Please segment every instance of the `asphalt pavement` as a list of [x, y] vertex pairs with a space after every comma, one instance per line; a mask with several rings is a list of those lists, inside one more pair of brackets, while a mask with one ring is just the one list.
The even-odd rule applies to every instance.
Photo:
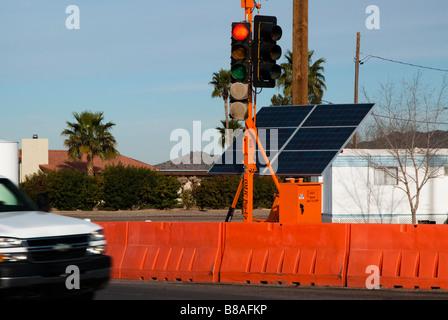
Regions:
[[416, 290], [394, 289], [372, 289], [337, 287], [319, 287], [315, 286], [244, 284], [183, 282], [113, 279], [107, 287], [97, 293], [95, 300], [205, 300], [257, 301], [262, 300], [385, 300], [448, 300], [448, 290]]

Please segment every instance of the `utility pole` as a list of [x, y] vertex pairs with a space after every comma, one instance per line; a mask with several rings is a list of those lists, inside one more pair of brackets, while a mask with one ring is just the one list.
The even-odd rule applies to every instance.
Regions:
[[[360, 32], [357, 32], [356, 54], [355, 61], [355, 75], [354, 94], [354, 103], [357, 104], [358, 102], [358, 88], [359, 68], [359, 64], [360, 44]], [[353, 148], [356, 149], [357, 147], [357, 139], [356, 132], [353, 137]]]
[[293, 105], [308, 105], [308, 0], [293, 0], [293, 69], [292, 92]]

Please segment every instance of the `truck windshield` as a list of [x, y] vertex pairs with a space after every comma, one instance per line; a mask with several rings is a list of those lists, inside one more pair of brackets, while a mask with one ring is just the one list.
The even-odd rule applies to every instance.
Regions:
[[21, 192], [17, 186], [13, 184], [10, 180], [4, 178], [0, 178], [0, 212], [21, 211], [32, 211], [37, 210], [36, 206]]

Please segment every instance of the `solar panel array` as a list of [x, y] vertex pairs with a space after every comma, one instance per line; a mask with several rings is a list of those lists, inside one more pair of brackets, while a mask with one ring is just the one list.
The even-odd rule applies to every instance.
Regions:
[[[351, 139], [357, 128], [371, 110], [375, 104], [327, 104], [325, 105], [287, 106], [271, 107], [264, 107], [256, 114], [256, 125], [259, 137], [275, 173], [280, 176], [310, 176], [321, 175]], [[243, 168], [242, 139], [245, 133], [241, 133], [209, 171], [209, 174], [242, 174]], [[256, 156], [257, 173], [264, 175], [269, 174], [266, 164], [257, 145]]]

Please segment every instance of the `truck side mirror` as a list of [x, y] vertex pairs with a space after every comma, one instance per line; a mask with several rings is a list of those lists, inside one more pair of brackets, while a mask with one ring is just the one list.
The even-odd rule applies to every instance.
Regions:
[[50, 210], [50, 206], [49, 202], [48, 193], [47, 192], [43, 192], [38, 194], [37, 205], [39, 210], [45, 212], [49, 212]]

